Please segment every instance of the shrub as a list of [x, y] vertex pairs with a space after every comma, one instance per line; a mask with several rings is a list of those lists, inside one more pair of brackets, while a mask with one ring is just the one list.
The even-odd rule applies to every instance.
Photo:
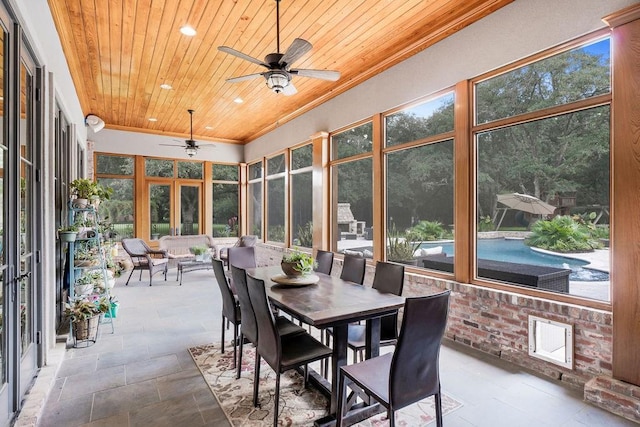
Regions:
[[592, 234], [587, 226], [578, 222], [567, 216], [559, 216], [549, 220], [542, 220], [535, 222], [531, 229], [532, 235], [524, 241], [528, 245], [557, 252], [587, 252], [602, 247], [601, 243], [592, 237]]
[[409, 229], [406, 237], [410, 240], [417, 241], [424, 241], [441, 240], [447, 236], [447, 232], [444, 227], [443, 224], [437, 221], [421, 221], [413, 227]]
[[298, 233], [297, 237], [299, 246], [311, 248], [313, 245], [313, 230], [311, 221], [305, 224], [298, 227]]
[[493, 222], [490, 216], [486, 215], [488, 216], [481, 216], [478, 222], [477, 227], [477, 231], [480, 232], [494, 231], [495, 227]]
[[406, 234], [397, 231], [393, 225], [388, 234], [389, 236], [387, 246], [387, 260], [392, 261], [408, 261], [413, 259], [415, 251], [420, 247], [422, 241], [412, 241], [412, 237], [410, 233]]

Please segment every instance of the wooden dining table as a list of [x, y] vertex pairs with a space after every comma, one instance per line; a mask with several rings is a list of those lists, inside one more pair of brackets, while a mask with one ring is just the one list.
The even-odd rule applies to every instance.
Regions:
[[[334, 424], [337, 407], [338, 385], [338, 374], [341, 366], [347, 365], [348, 333], [348, 324], [359, 321], [366, 321], [366, 342], [365, 357], [369, 358], [379, 356], [380, 326], [380, 317], [395, 312], [404, 305], [404, 297], [382, 292], [369, 287], [342, 280], [338, 277], [315, 272], [319, 279], [317, 283], [306, 286], [294, 286], [277, 284], [270, 279], [283, 273], [279, 265], [247, 269], [247, 274], [264, 281], [268, 297], [273, 305], [310, 325], [320, 329], [331, 327], [333, 331], [333, 350], [331, 364], [331, 384], [316, 372], [311, 373], [310, 379], [330, 398], [329, 416], [315, 422], [315, 426], [325, 426]], [[349, 412], [347, 419], [359, 420], [380, 412], [380, 408], [367, 405], [362, 406]]]

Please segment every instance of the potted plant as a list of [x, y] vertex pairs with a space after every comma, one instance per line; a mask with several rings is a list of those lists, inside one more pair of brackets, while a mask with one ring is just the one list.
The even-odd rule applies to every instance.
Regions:
[[73, 201], [73, 205], [78, 208], [86, 208], [88, 205], [88, 201], [92, 196], [96, 194], [96, 183], [89, 179], [85, 178], [79, 178], [72, 181], [69, 185], [69, 187], [71, 194], [76, 196], [75, 200]]
[[413, 242], [405, 235], [397, 231], [394, 226], [390, 231], [387, 246], [387, 260], [389, 261], [412, 265], [417, 265], [417, 260], [413, 257], [415, 252], [420, 246], [422, 242]]
[[205, 246], [195, 246], [190, 248], [190, 252], [195, 255], [196, 262], [197, 261], [203, 261], [204, 259], [204, 255], [208, 252], [208, 248]]
[[94, 194], [90, 198], [91, 203], [97, 210], [99, 206], [101, 200], [109, 200], [114, 190], [110, 187], [106, 187], [98, 183], [94, 183]]
[[79, 245], [80, 247], [77, 248], [74, 255], [74, 263], [75, 267], [90, 267], [95, 266], [99, 264], [99, 260], [97, 259], [97, 255], [93, 249]]
[[316, 263], [311, 255], [297, 250], [284, 254], [281, 263], [281, 267], [284, 273], [289, 277], [305, 276], [311, 273], [316, 265]]
[[78, 228], [75, 224], [64, 227], [57, 228], [59, 239], [63, 242], [73, 242], [77, 239]]
[[64, 314], [68, 317], [72, 325], [73, 334], [76, 341], [83, 341], [90, 340], [95, 342], [100, 315], [107, 312], [110, 308], [109, 298], [105, 297], [80, 296], [80, 297], [70, 298], [69, 302], [65, 304]]
[[84, 296], [89, 295], [93, 292], [94, 288], [94, 279], [91, 275], [87, 273], [78, 278], [75, 282], [74, 287], [74, 294], [77, 296]]

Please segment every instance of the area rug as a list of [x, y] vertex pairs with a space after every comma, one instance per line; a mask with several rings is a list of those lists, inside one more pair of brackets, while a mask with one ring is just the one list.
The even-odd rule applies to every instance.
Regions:
[[[236, 379], [236, 371], [233, 367], [233, 349], [230, 347], [221, 355], [219, 345], [206, 345], [189, 348], [190, 353], [231, 424], [238, 427], [254, 426], [256, 427], [271, 426], [273, 421], [273, 400], [275, 392], [275, 373], [263, 360], [261, 365], [259, 395], [260, 408], [254, 408], [252, 404], [253, 382], [253, 366], [255, 358], [255, 349], [248, 344], [243, 351], [241, 379]], [[315, 420], [327, 414], [327, 399], [311, 386], [307, 389], [303, 388], [303, 377], [294, 371], [289, 371], [281, 375], [279, 424], [285, 426], [312, 426]], [[396, 424], [402, 426], [426, 426], [435, 420], [434, 398], [431, 397], [396, 412]], [[461, 402], [444, 393], [442, 401], [444, 416], [462, 406]], [[362, 427], [387, 426], [386, 412], [355, 425]]]

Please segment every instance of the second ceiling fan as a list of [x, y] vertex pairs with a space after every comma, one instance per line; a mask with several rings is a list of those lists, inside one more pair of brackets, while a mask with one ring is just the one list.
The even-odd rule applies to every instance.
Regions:
[[221, 51], [227, 53], [261, 66], [267, 68], [267, 71], [236, 77], [229, 78], [225, 81], [232, 82], [238, 82], [264, 76], [267, 86], [276, 93], [282, 93], [286, 95], [292, 95], [298, 92], [293, 83], [291, 78], [295, 75], [332, 81], [337, 81], [340, 77], [339, 71], [304, 69], [292, 69], [291, 66], [294, 62], [312, 49], [312, 44], [302, 38], [296, 38], [288, 48], [285, 53], [280, 53], [280, 45], [279, 0], [276, 0], [276, 8], [277, 52], [268, 54], [263, 62], [260, 60], [226, 46], [221, 46], [217, 48]]

